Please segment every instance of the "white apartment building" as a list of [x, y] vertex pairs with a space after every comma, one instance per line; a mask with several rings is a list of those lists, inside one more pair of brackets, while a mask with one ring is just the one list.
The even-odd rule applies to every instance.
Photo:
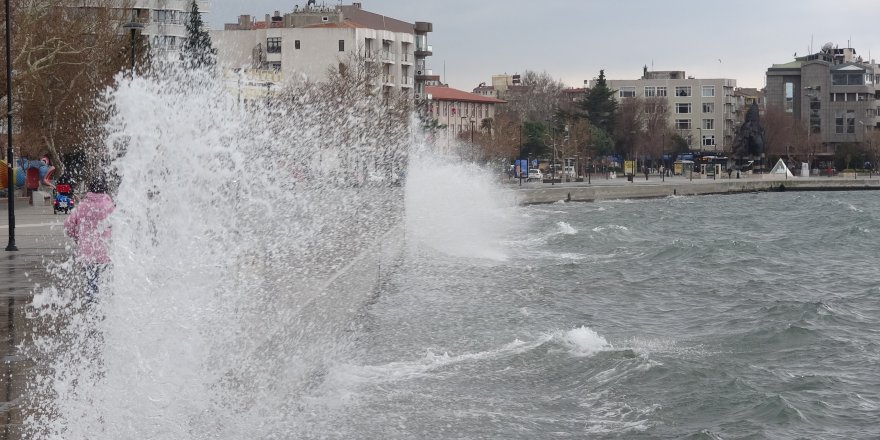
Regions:
[[617, 91], [618, 102], [630, 98], [667, 98], [669, 105], [669, 122], [674, 130], [685, 139], [689, 141], [692, 151], [723, 154], [732, 151], [736, 127], [736, 100], [733, 95], [736, 84], [735, 79], [699, 79], [686, 76], [684, 71], [656, 71], [650, 72], [646, 69], [643, 78], [635, 80], [607, 80], [607, 85], [612, 89]]
[[[129, 20], [144, 25], [139, 34], [148, 40], [151, 48], [157, 55], [168, 54], [176, 54], [180, 49], [187, 35], [186, 24], [191, 8], [192, 0], [133, 0], [131, 8], [131, 15]], [[197, 0], [199, 11], [203, 16], [208, 12], [208, 0]]]
[[247, 16], [239, 17], [238, 24], [227, 24], [224, 30], [211, 32], [212, 41], [218, 52], [218, 61], [221, 68], [227, 71], [272, 71], [277, 73], [283, 82], [291, 82], [304, 78], [310, 81], [319, 82], [327, 78], [329, 69], [336, 69], [354, 53], [379, 66], [382, 83], [387, 91], [402, 91], [410, 94], [418, 100], [423, 100], [425, 83], [432, 73], [426, 69], [426, 57], [432, 55], [432, 47], [427, 45], [427, 33], [432, 31], [431, 23], [422, 22], [408, 23], [362, 10], [359, 2], [348, 6], [307, 6], [282, 15], [277, 11], [260, 23]]
[[415, 66], [415, 38], [414, 34], [353, 27], [342, 24], [337, 26], [329, 26], [294, 28], [276, 28], [236, 31], [211, 31], [212, 42], [218, 50], [218, 61], [223, 70], [236, 69], [275, 70], [285, 82], [304, 77], [311, 81], [321, 81], [327, 78], [328, 69], [344, 61], [352, 50], [364, 55], [366, 59], [381, 62], [381, 72], [384, 86], [412, 91], [414, 86]]

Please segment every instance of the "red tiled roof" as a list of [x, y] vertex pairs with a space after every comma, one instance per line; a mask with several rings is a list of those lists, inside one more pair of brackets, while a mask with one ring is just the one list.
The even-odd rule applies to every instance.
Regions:
[[490, 97], [467, 92], [447, 87], [433, 87], [429, 86], [425, 88], [427, 94], [432, 95], [432, 100], [449, 101], [474, 102], [483, 103], [495, 103], [497, 104], [506, 103], [506, 101]]

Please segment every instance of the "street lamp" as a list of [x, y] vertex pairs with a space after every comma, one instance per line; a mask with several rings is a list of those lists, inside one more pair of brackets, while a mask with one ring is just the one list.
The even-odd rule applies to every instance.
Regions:
[[271, 81], [267, 81], [266, 86], [267, 90], [266, 101], [266, 106], [268, 107], [270, 103], [271, 91], [272, 86], [274, 85]]
[[[522, 131], [523, 125], [520, 121], [519, 130], [519, 153], [518, 162], [520, 163], [519, 180], [519, 185], [522, 186], [522, 178], [523, 172], [521, 164], [521, 160], [523, 159], [523, 154]], [[527, 162], [526, 167], [526, 172], [528, 171], [529, 165]]]
[[144, 25], [140, 23], [133, 20], [123, 25], [123, 28], [130, 30], [130, 34], [131, 38], [130, 40], [131, 50], [131, 69], [130, 78], [134, 77], [135, 70], [136, 50], [136, 36], [137, 32], [143, 29]]
[[14, 190], [13, 140], [13, 123], [12, 72], [11, 49], [11, 30], [10, 7], [10, 0], [5, 0], [5, 24], [6, 28], [5, 37], [6, 48], [5, 49], [6, 62], [7, 108], [7, 192], [9, 224], [9, 240], [5, 250], [8, 251], [18, 251], [15, 241]]

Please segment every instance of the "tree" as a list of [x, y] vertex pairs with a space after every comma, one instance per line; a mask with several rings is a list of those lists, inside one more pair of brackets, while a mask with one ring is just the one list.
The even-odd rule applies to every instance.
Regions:
[[600, 74], [594, 86], [585, 95], [583, 100], [580, 105], [592, 125], [601, 129], [606, 133], [612, 133], [614, 130], [616, 113], [618, 104], [614, 96], [615, 92], [608, 87], [605, 79], [604, 70], [600, 70]]
[[553, 116], [560, 106], [561, 93], [565, 86], [561, 81], [555, 79], [547, 72], [538, 73], [527, 69], [521, 76], [522, 86], [510, 89], [508, 100], [508, 110], [520, 115], [523, 120], [543, 121]]
[[549, 151], [546, 139], [548, 132], [547, 127], [544, 123], [528, 121], [523, 123], [523, 155], [526, 156], [538, 157], [546, 155]]
[[669, 104], [667, 99], [662, 97], [654, 97], [643, 100], [646, 131], [644, 141], [645, 141], [644, 152], [656, 160], [661, 160], [664, 154], [668, 152], [666, 147], [672, 138], [672, 128], [669, 123]]
[[645, 129], [644, 106], [644, 102], [640, 97], [624, 98], [617, 111], [614, 128], [614, 135], [616, 142], [617, 151], [624, 154], [630, 158], [635, 158], [642, 155], [643, 149]]
[[[103, 110], [94, 104], [107, 87], [113, 84], [114, 76], [126, 65], [129, 42], [120, 32], [120, 21], [117, 12], [124, 10], [127, 4], [108, 0], [20, 0], [14, 2], [12, 64], [16, 73], [13, 98], [16, 109], [15, 119], [21, 130], [14, 145], [21, 155], [33, 158], [47, 154], [60, 173], [64, 172], [64, 157], [97, 144], [89, 128], [99, 126]], [[5, 76], [0, 81], [5, 91]]]
[[182, 48], [182, 54], [186, 62], [192, 67], [198, 68], [207, 67], [213, 67], [216, 63], [216, 49], [213, 48], [210, 36], [203, 23], [201, 14], [199, 11], [197, 2], [192, 0], [190, 12], [186, 24], [187, 35]]
[[768, 106], [762, 118], [762, 123], [764, 130], [764, 140], [765, 152], [768, 157], [773, 156], [780, 157], [786, 154], [786, 147], [790, 147], [793, 139], [792, 134], [792, 128], [794, 124], [794, 118], [792, 114], [787, 112], [782, 108], [778, 106]]
[[522, 126], [518, 114], [508, 111], [499, 111], [495, 115], [492, 125], [494, 136], [494, 145], [493, 149], [498, 151], [501, 157], [519, 158], [521, 147], [521, 140], [524, 140], [522, 133]]

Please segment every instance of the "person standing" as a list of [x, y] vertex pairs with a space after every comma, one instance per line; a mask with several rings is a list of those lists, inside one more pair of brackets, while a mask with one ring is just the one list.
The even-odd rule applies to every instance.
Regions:
[[107, 246], [111, 235], [111, 231], [108, 219], [114, 208], [113, 201], [107, 193], [107, 183], [102, 177], [92, 179], [89, 185], [89, 191], [65, 221], [64, 225], [67, 235], [73, 239], [77, 246], [76, 262], [83, 267], [86, 275], [86, 297], [92, 301], [97, 293], [100, 275], [110, 263]]

